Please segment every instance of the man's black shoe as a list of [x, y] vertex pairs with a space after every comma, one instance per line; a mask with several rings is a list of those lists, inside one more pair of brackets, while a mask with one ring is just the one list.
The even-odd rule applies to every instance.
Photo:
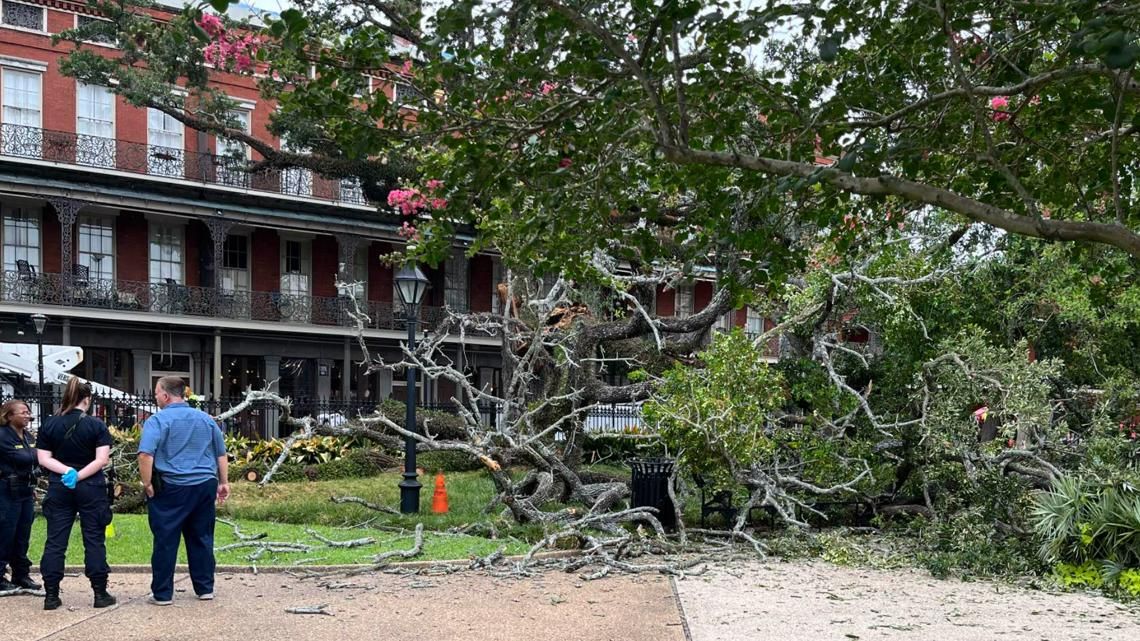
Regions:
[[14, 590], [18, 589], [18, 586], [10, 582], [5, 578], [0, 578], [0, 592], [5, 592]]
[[40, 591], [43, 587], [41, 584], [37, 583], [28, 576], [24, 576], [14, 580], [13, 584], [19, 588], [36, 591]]

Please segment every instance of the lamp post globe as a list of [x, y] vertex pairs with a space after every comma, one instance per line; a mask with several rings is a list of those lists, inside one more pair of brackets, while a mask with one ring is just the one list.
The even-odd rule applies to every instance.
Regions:
[[[407, 345], [409, 351], [415, 350], [415, 337], [420, 303], [431, 282], [416, 265], [408, 264], [401, 268], [394, 277], [398, 293], [404, 306], [408, 332]], [[405, 436], [405, 466], [402, 480], [399, 484], [401, 499], [401, 513], [408, 514], [417, 513], [419, 509], [421, 483], [417, 480], [416, 455], [416, 440], [410, 436]], [[406, 413], [405, 428], [410, 432], [417, 432], [415, 408], [416, 394], [416, 368], [409, 365], [406, 369]]]

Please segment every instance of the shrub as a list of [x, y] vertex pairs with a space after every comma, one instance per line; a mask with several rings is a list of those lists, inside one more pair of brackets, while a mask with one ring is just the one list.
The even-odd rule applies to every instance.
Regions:
[[[465, 440], [468, 436], [464, 419], [458, 416], [444, 411], [417, 409], [416, 423], [422, 433], [430, 433], [440, 440]], [[389, 398], [383, 402], [378, 409], [384, 416], [398, 425], [405, 427], [406, 411], [406, 404]], [[376, 429], [384, 429], [379, 424]]]
[[429, 472], [457, 472], [478, 470], [483, 467], [482, 463], [465, 452], [446, 450], [439, 450], [418, 453], [417, 464]]
[[1108, 561], [1129, 568], [1140, 568], [1140, 493], [1128, 486], [1095, 485], [1078, 476], [1069, 476], [1055, 481], [1052, 491], [1040, 493], [1033, 514], [1035, 528], [1042, 542], [1040, 552], [1044, 559], [1053, 563], [1082, 563], [1086, 561]]

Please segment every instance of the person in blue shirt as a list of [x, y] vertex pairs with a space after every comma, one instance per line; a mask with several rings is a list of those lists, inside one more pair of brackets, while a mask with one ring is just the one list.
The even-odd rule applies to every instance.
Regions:
[[180, 539], [185, 541], [189, 571], [194, 592], [200, 600], [213, 600], [215, 561], [214, 553], [215, 503], [223, 503], [229, 497], [228, 464], [222, 432], [214, 419], [204, 412], [188, 406], [185, 401], [186, 382], [178, 376], [166, 376], [158, 379], [154, 392], [160, 411], [145, 421], [139, 447], [139, 471], [147, 498], [148, 519], [153, 538], [151, 595], [147, 602], [156, 605], [170, 605], [173, 601], [173, 578]]
[[55, 610], [63, 605], [59, 595], [71, 529], [78, 514], [84, 547], [85, 572], [94, 592], [94, 608], [103, 608], [115, 605], [117, 601], [106, 589], [110, 568], [107, 561], [105, 541], [106, 526], [111, 523], [112, 513], [104, 468], [108, 465], [113, 440], [105, 422], [87, 415], [92, 399], [91, 387], [72, 376], [65, 389], [59, 414], [48, 419], [37, 436], [38, 463], [49, 472], [49, 486], [41, 508], [46, 522], [46, 539], [40, 567], [45, 587], [44, 610]]
[[[31, 528], [34, 515], [34, 470], [37, 464], [37, 453], [28, 429], [32, 419], [32, 414], [26, 402], [14, 398], [0, 406], [0, 592], [16, 590], [38, 590], [43, 587], [30, 578], [31, 561], [28, 556]], [[5, 566], [10, 566], [12, 574], [11, 582], [4, 577]]]

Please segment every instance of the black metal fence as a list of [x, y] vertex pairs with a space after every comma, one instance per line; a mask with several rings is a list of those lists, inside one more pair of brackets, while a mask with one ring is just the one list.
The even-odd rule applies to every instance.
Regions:
[[[90, 414], [104, 420], [108, 425], [121, 429], [128, 429], [141, 424], [150, 416], [158, 411], [158, 405], [151, 394], [139, 394], [122, 397], [96, 397], [89, 410]], [[279, 425], [281, 410], [274, 402], [254, 401], [250, 406], [223, 422], [224, 433], [258, 439], [265, 439], [287, 434], [290, 430]], [[324, 424], [337, 425], [355, 416], [373, 414], [377, 409], [377, 403], [350, 400], [298, 398], [292, 400], [291, 414], [295, 417], [313, 417]], [[0, 403], [15, 397], [28, 403], [38, 423], [57, 411], [61, 405], [61, 393], [53, 387], [38, 395], [33, 389], [0, 395]], [[216, 417], [244, 401], [244, 396], [212, 397], [195, 403], [200, 409]], [[491, 427], [497, 425], [500, 412], [495, 405], [480, 405], [480, 419], [484, 426]], [[458, 408], [452, 403], [416, 405], [420, 410], [432, 410], [458, 414]]]

